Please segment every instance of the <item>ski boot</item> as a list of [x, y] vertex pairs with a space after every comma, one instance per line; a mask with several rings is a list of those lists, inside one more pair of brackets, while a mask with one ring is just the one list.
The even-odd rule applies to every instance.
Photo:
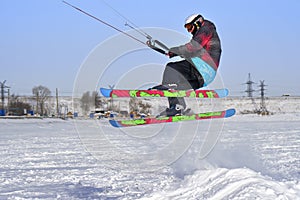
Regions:
[[157, 117], [168, 116], [166, 117], [175, 116], [182, 115], [185, 109], [182, 105], [178, 104], [174, 105], [173, 105], [169, 108], [167, 108], [162, 112], [158, 115], [155, 117]]
[[165, 90], [176, 89], [177, 88], [177, 84], [167, 84], [163, 85], [161, 84], [156, 86], [155, 86], [151, 88], [148, 88], [148, 90]]

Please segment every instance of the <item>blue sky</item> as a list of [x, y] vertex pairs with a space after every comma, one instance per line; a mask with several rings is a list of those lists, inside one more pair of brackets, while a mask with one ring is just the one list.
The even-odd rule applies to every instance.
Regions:
[[[248, 73], [252, 74], [253, 81], [258, 82], [263, 79], [267, 85], [267, 96], [275, 96], [285, 94], [300, 95], [299, 77], [300, 71], [299, 57], [300, 37], [300, 1], [296, 0], [281, 1], [277, 0], [260, 0], [194, 1], [190, 0], [180, 1], [145, 1], [131, 0], [125, 1], [109, 0], [68, 0], [68, 2], [123, 30], [129, 29], [123, 24], [127, 21], [116, 13], [114, 9], [140, 27], [157, 27], [175, 30], [190, 37], [183, 27], [184, 19], [190, 14], [199, 13], [216, 24], [222, 43], [223, 52], [219, 72], [225, 84], [231, 91], [231, 95], [246, 95], [242, 92], [247, 88], [243, 84], [247, 79]], [[0, 0], [0, 6], [1, 10], [0, 15], [1, 34], [0, 45], [0, 65], [1, 69], [0, 82], [7, 80], [7, 84], [11, 87], [11, 93], [20, 94], [30, 94], [33, 87], [39, 85], [47, 86], [55, 95], [55, 88], [59, 88], [61, 95], [72, 95], [74, 80], [82, 63], [88, 55], [96, 46], [117, 33], [117, 32], [66, 5], [59, 0]], [[161, 58], [162, 65], [168, 62], [168, 58]], [[153, 54], [149, 52], [148, 63]], [[253, 88], [258, 89], [257, 84]], [[156, 76], [161, 77], [160, 73]]]

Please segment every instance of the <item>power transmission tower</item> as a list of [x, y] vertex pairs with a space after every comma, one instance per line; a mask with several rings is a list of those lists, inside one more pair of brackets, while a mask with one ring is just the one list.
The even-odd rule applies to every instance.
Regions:
[[266, 107], [265, 100], [265, 86], [268, 86], [264, 84], [264, 80], [262, 81], [260, 81], [260, 86], [259, 84], [260, 90], [261, 100], [259, 113], [263, 115], [268, 115], [269, 113], [269, 112]]
[[[114, 104], [112, 96], [110, 99], [110, 105], [109, 110], [112, 111], [114, 110]], [[113, 90], [115, 86], [116, 85], [108, 85], [111, 90]]]
[[247, 85], [247, 89], [244, 91], [246, 92], [248, 97], [252, 98], [253, 97], [253, 93], [255, 90], [254, 91], [252, 85], [256, 83], [251, 80], [251, 75], [252, 74], [248, 73], [248, 80], [245, 84]]
[[257, 84], [251, 80], [251, 75], [252, 74], [248, 73], [248, 79], [246, 83], [245, 84], [247, 85], [247, 89], [245, 91], [247, 94], [247, 98], [248, 96], [251, 100], [254, 107], [254, 112], [256, 113], [258, 111], [257, 106], [253, 97], [253, 92], [255, 92], [255, 90], [254, 90], [252, 85], [255, 84]]
[[3, 113], [0, 113], [0, 115], [5, 115], [5, 111], [4, 111], [5, 109], [5, 105], [4, 107], [5, 103], [5, 93], [8, 93], [7, 89], [9, 88], [11, 88], [5, 85], [6, 81], [5, 79], [3, 82], [0, 82], [1, 92], [1, 109]]
[[57, 119], [59, 116], [59, 107], [58, 94], [58, 88], [56, 88], [56, 109]]

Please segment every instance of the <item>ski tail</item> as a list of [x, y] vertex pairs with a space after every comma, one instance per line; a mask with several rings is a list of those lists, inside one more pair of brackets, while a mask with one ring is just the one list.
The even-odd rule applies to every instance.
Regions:
[[125, 126], [121, 124], [123, 123], [121, 122], [120, 124], [118, 121], [114, 120], [109, 120], [109, 122], [113, 127], [120, 128]]
[[223, 89], [216, 89], [214, 90], [218, 95], [219, 98], [223, 98], [228, 96], [229, 94], [229, 90], [225, 88]]
[[236, 111], [236, 110], [232, 108], [233, 109], [227, 109], [225, 113], [224, 118], [228, 118], [234, 115], [235, 115]]
[[105, 97], [111, 97], [112, 89], [102, 88], [100, 88], [100, 90], [101, 94]]

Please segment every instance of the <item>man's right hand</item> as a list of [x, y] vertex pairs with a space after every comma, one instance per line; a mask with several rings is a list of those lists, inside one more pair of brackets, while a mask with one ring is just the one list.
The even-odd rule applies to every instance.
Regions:
[[174, 53], [169, 51], [167, 54], [169, 57], [170, 58], [174, 58], [172, 57], [178, 56], [178, 55]]

